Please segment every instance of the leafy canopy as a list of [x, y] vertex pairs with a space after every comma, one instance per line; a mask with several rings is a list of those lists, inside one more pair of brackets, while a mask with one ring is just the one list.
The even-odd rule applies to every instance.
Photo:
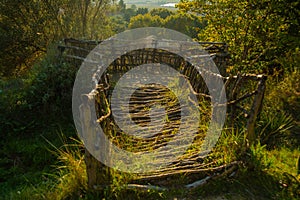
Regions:
[[235, 71], [239, 71], [275, 73], [276, 67], [281, 68], [280, 57], [285, 55], [289, 50], [293, 51], [299, 47], [300, 35], [299, 21], [300, 17], [299, 6], [299, 1], [295, 0], [262, 0], [260, 1], [252, 0], [192, 0], [192, 1], [182, 0], [178, 6], [181, 11], [194, 13], [207, 20], [208, 24], [205, 29], [199, 31], [199, 38], [202, 40], [227, 42], [229, 49], [232, 54], [231, 61], [231, 69]]

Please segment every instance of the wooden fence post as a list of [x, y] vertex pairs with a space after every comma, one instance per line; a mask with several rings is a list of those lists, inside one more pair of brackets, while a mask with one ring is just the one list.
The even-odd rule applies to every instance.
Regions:
[[[92, 151], [96, 152], [104, 149], [109, 151], [110, 146], [102, 146], [107, 145], [102, 142], [104, 141], [97, 141], [97, 134], [96, 127], [93, 123], [101, 123], [104, 127], [103, 132], [109, 131], [109, 127], [104, 126], [109, 125], [109, 120], [108, 116], [110, 115], [110, 111], [107, 107], [107, 101], [103, 99], [99, 100], [104, 95], [104, 91], [98, 92], [94, 94], [82, 95], [82, 104], [80, 107], [80, 111], [82, 126], [82, 131], [85, 137], [85, 146], [88, 146], [90, 148], [94, 148]], [[110, 168], [105, 165], [95, 158], [89, 150], [85, 147], [85, 157], [86, 169], [88, 181], [88, 189], [91, 191], [99, 190], [100, 192], [107, 188], [111, 185], [111, 181]], [[94, 106], [93, 101], [97, 101], [97, 103], [101, 102], [100, 108], [105, 111], [109, 110], [109, 114], [106, 114], [107, 117], [102, 118], [101, 122], [99, 121], [93, 122], [91, 110], [92, 110], [90, 106]], [[103, 114], [102, 112], [98, 114]], [[99, 142], [99, 144], [96, 143]]]
[[257, 87], [257, 94], [255, 95], [253, 103], [250, 111], [249, 118], [247, 124], [247, 132], [246, 130], [247, 138], [247, 145], [248, 147], [252, 145], [254, 142], [256, 138], [255, 133], [255, 124], [257, 116], [259, 113], [261, 109], [262, 103], [263, 98], [265, 89], [265, 84], [267, 77], [264, 75], [260, 75], [257, 77], [261, 79], [260, 80]]

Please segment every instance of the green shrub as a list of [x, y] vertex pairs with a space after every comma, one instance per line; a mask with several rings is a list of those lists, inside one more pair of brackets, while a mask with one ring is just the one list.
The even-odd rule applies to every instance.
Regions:
[[263, 112], [260, 120], [258, 123], [258, 129], [257, 133], [258, 139], [261, 143], [262, 144], [268, 144], [269, 147], [272, 147], [277, 146], [283, 144], [288, 144], [290, 136], [290, 130], [293, 126], [293, 118], [289, 115], [282, 111], [278, 111], [273, 113]]
[[83, 196], [87, 189], [87, 181], [86, 168], [84, 160], [84, 155], [82, 154], [83, 144], [79, 141], [75, 140], [76, 144], [65, 144], [62, 148], [58, 149], [54, 152], [58, 157], [59, 163], [57, 166], [57, 172], [54, 176], [58, 182], [53, 191], [51, 191], [51, 196], [55, 199], [70, 199], [79, 198]]
[[28, 86], [26, 89], [26, 97], [28, 105], [28, 108], [47, 113], [52, 112], [57, 113], [58, 111], [65, 110], [65, 108], [71, 108], [72, 90], [73, 85], [75, 78], [77, 68], [66, 62], [62, 59], [58, 57], [55, 53], [50, 51], [46, 57], [39, 63], [34, 66], [31, 72], [28, 77]]
[[[284, 145], [290, 145], [300, 140], [297, 130], [299, 129], [300, 113], [300, 71], [294, 66], [291, 72], [287, 72], [283, 78], [279, 79], [276, 77], [270, 77], [267, 83], [267, 87], [265, 96], [264, 100], [264, 104], [262, 112], [258, 120], [257, 133], [259, 139], [262, 144], [268, 144], [268, 147], [272, 147]], [[288, 67], [291, 63], [287, 63]]]

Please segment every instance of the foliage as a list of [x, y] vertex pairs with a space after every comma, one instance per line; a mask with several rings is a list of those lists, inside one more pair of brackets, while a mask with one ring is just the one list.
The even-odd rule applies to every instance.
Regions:
[[133, 28], [148, 27], [162, 27], [163, 25], [163, 20], [158, 16], [151, 16], [150, 14], [146, 14], [144, 15], [138, 15], [130, 19], [130, 24], [129, 22], [128, 28], [133, 29]]
[[[31, 134], [28, 129], [18, 134], [12, 134], [8, 129], [5, 136], [1, 139], [0, 144], [1, 148], [0, 153], [1, 158], [0, 163], [0, 187], [1, 199], [47, 199], [49, 192], [53, 188], [57, 181], [48, 173], [53, 173], [53, 165], [56, 160], [55, 155], [49, 152], [49, 145], [46, 141], [45, 138], [57, 146], [62, 146], [62, 141], [57, 137], [61, 135], [57, 134], [58, 124], [53, 124], [49, 121], [38, 122], [41, 123], [47, 123], [47, 130], [39, 125], [31, 129]], [[74, 129], [65, 121], [59, 125], [59, 131], [64, 133], [65, 136], [74, 135]]]
[[299, 144], [300, 138], [299, 132], [296, 130], [299, 130], [299, 123], [300, 119], [299, 117], [300, 111], [299, 107], [300, 99], [299, 94], [298, 94], [300, 90], [299, 85], [299, 73], [297, 69], [296, 71], [288, 73], [287, 72], [288, 76], [279, 81], [275, 78], [269, 78], [267, 88], [264, 100], [263, 110], [257, 122], [257, 136], [262, 144], [267, 144], [268, 148], [272, 148], [284, 145], [293, 146]]
[[124, 0], [119, 0], [118, 5], [119, 8], [121, 12], [125, 10], [126, 8], [126, 3], [125, 5]]
[[140, 15], [139, 14], [143, 15], [148, 13], [148, 8], [138, 8], [136, 11], [136, 15]]
[[133, 5], [129, 8], [126, 8], [126, 5], [124, 1], [122, 0], [120, 0], [117, 5], [116, 7], [117, 13], [115, 14], [118, 14], [123, 17], [122, 18], [126, 24], [129, 23], [131, 17], [135, 16], [139, 14], [143, 13], [147, 11], [148, 13], [148, 9], [144, 8], [139, 8], [138, 11], [135, 5]]
[[156, 15], [162, 18], [163, 19], [165, 19], [170, 16], [174, 14], [174, 12], [168, 9], [164, 8], [155, 8], [151, 10], [150, 13], [152, 16], [156, 16]]
[[58, 2], [55, 3], [49, 2], [49, 7], [53, 7], [57, 10], [59, 10], [57, 17], [61, 27], [62, 34], [64, 38], [71, 37], [87, 39], [95, 39], [99, 40], [104, 39], [111, 34], [108, 26], [108, 18], [106, 17], [109, 11], [109, 0], [92, 0], [94, 1], [86, 0], [69, 0], [60, 3]]
[[291, 139], [289, 130], [293, 127], [293, 119], [291, 116], [279, 111], [276, 112], [278, 113], [272, 113], [272, 114], [264, 112], [262, 114], [261, 119], [258, 123], [257, 138], [262, 144], [268, 144], [269, 147], [271, 147], [283, 145], [287, 145], [291, 142], [289, 140]]
[[199, 29], [204, 28], [206, 22], [202, 22], [198, 16], [194, 15], [181, 13], [177, 13], [169, 12], [167, 17], [165, 19], [160, 15], [167, 15], [164, 10], [163, 10], [157, 9], [159, 10], [154, 10], [152, 13], [153, 9], [150, 13], [143, 15], [138, 15], [131, 18], [128, 27], [129, 29], [144, 27], [163, 27], [175, 30], [185, 34], [193, 38], [197, 38], [197, 33]]
[[68, 0], [51, 1], [47, 0], [43, 1], [39, 0], [26, 1], [10, 0], [12, 1], [4, 0], [0, 2], [0, 35], [1, 39], [0, 46], [0, 75], [5, 76], [20, 75], [24, 69], [30, 68], [37, 59], [46, 52], [48, 45], [62, 38], [71, 37], [95, 39], [103, 39], [112, 34], [108, 26], [108, 21], [106, 16], [109, 0], [100, 1], [78, 0], [74, 1]]
[[[203, 40], [228, 42], [231, 57], [229, 71], [234, 72], [262, 72], [274, 75], [274, 77], [269, 77], [263, 109], [259, 117], [256, 132], [258, 141], [243, 155], [244, 130], [225, 128], [213, 152], [207, 159], [214, 160], [219, 163], [226, 163], [236, 160], [244, 161], [237, 172], [224, 179], [213, 180], [199, 189], [195, 189], [190, 193], [177, 188], [164, 192], [150, 190], [144, 191], [123, 187], [132, 179], [131, 175], [113, 172], [113, 183], [111, 189], [106, 191], [105, 199], [130, 199], [137, 198], [156, 199], [193, 198], [205, 195], [213, 195], [222, 193], [230, 197], [233, 193], [240, 197], [250, 198], [299, 199], [300, 195], [299, 181], [300, 177], [296, 165], [299, 158], [300, 102], [299, 57], [299, 2], [295, 0], [284, 1], [280, 0], [247, 1], [227, 0], [203, 0], [183, 1], [180, 5], [181, 12], [172, 12], [166, 9], [154, 9], [149, 12], [145, 9], [127, 8], [123, 0], [119, 1], [119, 15], [108, 18], [108, 14], [111, 10], [110, 1], [64, 0], [55, 1], [43, 0], [22, 1], [12, 0], [2, 0], [0, 4], [0, 75], [6, 77], [18, 74], [18, 78], [0, 78], [0, 109], [1, 131], [0, 189], [2, 197], [6, 199], [90, 199], [97, 198], [87, 190], [87, 182], [82, 144], [78, 141], [67, 142], [61, 148], [55, 148], [55, 156], [44, 150], [45, 146], [49, 148], [40, 135], [58, 144], [51, 121], [55, 120], [55, 124], [64, 125], [70, 117], [71, 95], [75, 75], [77, 68], [59, 58], [49, 44], [64, 37], [72, 37], [90, 39], [103, 39], [114, 33], [125, 31], [129, 22], [129, 28], [152, 26], [166, 27], [177, 30], [195, 38]], [[51, 167], [55, 162], [55, 172]], [[181, 179], [187, 179], [184, 174]], [[71, 133], [75, 135], [73, 127]]]
[[58, 58], [55, 51], [49, 47], [48, 51], [48, 55], [43, 58], [43, 60], [33, 66], [31, 70], [27, 72], [26, 77], [24, 74], [22, 79], [18, 78], [3, 80], [0, 83], [0, 118], [3, 123], [0, 127], [0, 131], [4, 133], [24, 134], [28, 131], [42, 125], [40, 122], [43, 118], [49, 121], [59, 115], [63, 118], [70, 118], [71, 108], [72, 88], [76, 73], [76, 69], [71, 65]]
[[294, 0], [288, 1], [277, 0], [273, 1], [266, 0], [260, 1], [244, 1], [230, 0], [226, 1], [220, 0], [200, 0], [188, 1], [182, 0], [178, 7], [184, 12], [192, 12], [201, 16], [208, 21], [208, 25], [204, 30], [199, 32], [200, 39], [206, 41], [222, 41], [228, 44], [231, 55], [230, 68], [234, 73], [238, 72], [265, 72], [271, 74], [275, 73], [277, 68], [282, 69], [282, 66], [278, 62], [278, 58], [287, 52], [295, 50], [299, 45], [299, 18], [299, 2]]
[[267, 89], [269, 90], [266, 97], [266, 104], [268, 107], [275, 107], [275, 109], [280, 110], [285, 110], [288, 114], [293, 116], [293, 117], [296, 121], [300, 121], [300, 98], [299, 94], [300, 90], [300, 78], [299, 80], [300, 73], [299, 69], [296, 69], [291, 72], [285, 74], [287, 75], [281, 80], [277, 81], [273, 79], [273, 82], [269, 81], [269, 86]]
[[86, 169], [84, 159], [84, 157], [81, 152], [83, 148], [82, 142], [75, 140], [75, 143], [71, 144], [66, 144], [61, 148], [57, 149], [53, 152], [57, 155], [60, 164], [57, 165], [57, 174], [54, 175], [56, 180], [58, 180], [58, 184], [56, 185], [52, 195], [55, 195], [55, 199], [66, 199], [83, 196], [87, 189], [87, 182]]
[[216, 145], [213, 150], [213, 151], [208, 158], [209, 159], [220, 164], [229, 163], [235, 160], [240, 160], [241, 155], [242, 153], [243, 145], [245, 142], [245, 135], [243, 134], [244, 130], [237, 130], [230, 128], [224, 128], [220, 137]]
[[248, 167], [252, 170], [259, 171], [263, 171], [269, 168], [275, 160], [271, 160], [268, 156], [266, 152], [266, 145], [262, 145], [258, 142], [257, 144], [251, 146], [248, 153], [249, 157], [250, 158], [246, 161], [249, 163]]
[[[119, 13], [122, 17], [125, 22], [128, 23], [129, 23], [130, 19], [135, 16], [139, 15], [143, 15], [148, 13], [148, 8], [143, 8], [141, 7], [137, 8], [134, 4], [133, 6], [132, 4], [130, 8], [126, 8], [126, 4], [122, 3], [121, 2], [123, 1], [119, 1], [119, 3], [118, 7]], [[121, 3], [122, 5], [119, 4]]]
[[110, 24], [112, 28], [112, 31], [115, 33], [120, 33], [126, 30], [127, 26], [128, 23], [125, 21], [121, 15], [118, 15], [110, 17]]
[[9, 1], [4, 0], [0, 2], [0, 33], [1, 39], [0, 52], [0, 74], [6, 76], [11, 75], [16, 67], [20, 69], [23, 67], [30, 66], [39, 54], [46, 52], [46, 47], [51, 39], [56, 36], [55, 29], [50, 28], [56, 22], [53, 20], [53, 13], [45, 12], [45, 5], [39, 2], [25, 1], [19, 1], [15, 0]]
[[[247, 158], [249, 162], [253, 163], [252, 168], [241, 166], [239, 171], [229, 178], [223, 178], [217, 181], [210, 181], [200, 188], [197, 188], [191, 191], [187, 191], [182, 189], [172, 189], [167, 192], [148, 190], [129, 189], [123, 186], [132, 178], [132, 175], [125, 174], [115, 171], [114, 172], [112, 188], [103, 196], [98, 196], [94, 193], [90, 193], [86, 188], [86, 183], [85, 166], [83, 158], [83, 148], [82, 143], [74, 139], [67, 141], [64, 137], [65, 133], [61, 133], [60, 139], [65, 143], [59, 148], [49, 143], [54, 154], [57, 158], [57, 162], [55, 165], [56, 171], [50, 173], [44, 174], [42, 179], [37, 182], [16, 189], [9, 192], [7, 197], [11, 199], [24, 199], [32, 197], [36, 199], [99, 199], [99, 197], [107, 199], [138, 199], [142, 198], [153, 199], [165, 199], [184, 198], [193, 199], [196, 197], [206, 198], [210, 195], [223, 195], [234, 198], [239, 197], [247, 197], [249, 194], [257, 199], [263, 198], [268, 199], [272, 198], [281, 199], [297, 199], [299, 196], [299, 176], [297, 179], [296, 161], [299, 154], [299, 150], [292, 150], [285, 148], [268, 151], [265, 146], [258, 144], [251, 147]], [[236, 150], [241, 147], [239, 146], [242, 136], [238, 132], [234, 133], [233, 130], [227, 130], [222, 136], [221, 141], [217, 146], [216, 152], [220, 152], [219, 157], [226, 156], [228, 161], [235, 159], [235, 156], [239, 154]], [[223, 149], [226, 153], [222, 154]], [[15, 175], [13, 179], [18, 178]], [[182, 179], [186, 178], [183, 175]], [[38, 174], [35, 176], [42, 176]], [[27, 178], [32, 181], [30, 177]]]
[[197, 38], [198, 36], [198, 34], [197, 34], [199, 30], [204, 28], [205, 27], [205, 23], [203, 23], [199, 17], [195, 15], [182, 13], [176, 13], [178, 14], [171, 15], [166, 18], [164, 27], [178, 31], [189, 36], [193, 38]]
[[299, 128], [300, 114], [300, 106], [299, 108], [300, 101], [299, 90], [300, 92], [299, 77], [299, 70], [297, 64], [299, 61], [299, 51], [297, 51], [290, 55], [285, 58], [281, 58], [280, 62], [282, 63], [285, 73], [283, 77], [269, 77], [267, 84], [266, 93], [265, 93], [263, 109], [260, 117], [258, 120], [257, 134], [263, 144], [268, 144], [268, 148], [272, 148], [284, 145], [292, 146], [299, 145], [300, 139], [298, 132]]
[[132, 8], [128, 8], [124, 10], [123, 17], [126, 22], [129, 22], [132, 17], [136, 16], [136, 10], [135, 10]]
[[35, 109], [36, 111], [40, 110], [41, 112], [50, 111], [50, 110], [55, 113], [61, 110], [65, 110], [62, 108], [69, 108], [68, 104], [71, 105], [72, 91], [73, 83], [75, 79], [76, 71], [76, 67], [64, 61], [59, 58], [52, 51], [52, 56], [50, 52], [49, 52], [48, 56], [44, 58], [41, 62], [35, 65], [32, 70], [28, 73], [27, 86], [26, 93], [24, 97], [26, 99], [27, 105], [29, 109]]
[[[3, 133], [6, 131], [8, 132], [14, 130], [12, 131], [18, 132], [18, 130], [23, 131], [26, 129], [24, 125], [23, 127], [21, 123], [23, 121], [19, 120], [10, 120], [14, 117], [15, 118], [14, 114], [13, 114], [15, 110], [22, 110], [23, 104], [24, 102], [20, 101], [23, 97], [22, 89], [24, 89], [24, 84], [22, 80], [18, 79], [16, 80], [1, 80], [0, 83], [0, 119], [2, 122], [0, 128], [0, 132]], [[3, 137], [5, 136], [0, 135]]]

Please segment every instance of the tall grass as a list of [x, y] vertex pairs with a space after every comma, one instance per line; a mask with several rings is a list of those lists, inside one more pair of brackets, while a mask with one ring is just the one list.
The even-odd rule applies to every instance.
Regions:
[[87, 181], [86, 168], [84, 160], [84, 156], [83, 152], [84, 148], [82, 142], [76, 139], [72, 139], [73, 143], [68, 143], [62, 134], [62, 139], [66, 143], [62, 147], [58, 148], [52, 145], [54, 148], [53, 153], [57, 156], [58, 162], [55, 166], [56, 171], [52, 176], [56, 182], [55, 186], [48, 196], [52, 199], [62, 200], [63, 199], [73, 199], [74, 197], [78, 198], [79, 197], [83, 197], [87, 190]]
[[[217, 144], [207, 159], [216, 160], [219, 164], [228, 163], [234, 160], [241, 160], [246, 161], [247, 165], [240, 166], [238, 176], [233, 179], [227, 178], [213, 182], [208, 188], [202, 188], [197, 190], [210, 194], [211, 186], [218, 185], [217, 189], [225, 193], [224, 188], [231, 184], [235, 187], [228, 189], [235, 192], [237, 187], [239, 193], [256, 195], [265, 192], [265, 196], [277, 199], [300, 199], [300, 176], [296, 166], [300, 155], [299, 143], [300, 139], [299, 133], [300, 115], [300, 73], [299, 69], [294, 69], [281, 79], [269, 78], [268, 86], [265, 96], [263, 110], [259, 117], [256, 130], [257, 142], [244, 155], [242, 150], [245, 139], [245, 130], [225, 128]], [[24, 177], [28, 184], [17, 188], [8, 188], [8, 193], [3, 195], [5, 199], [98, 199], [87, 189], [87, 181], [86, 168], [84, 160], [84, 148], [82, 142], [75, 139], [69, 141], [63, 137], [67, 133], [61, 133], [61, 140], [65, 144], [58, 148], [50, 142], [52, 151], [58, 161], [53, 168], [53, 172], [44, 174], [38, 171], [38, 164], [48, 164], [45, 157], [41, 162], [36, 159], [42, 159], [42, 154], [31, 153], [39, 151], [40, 146], [31, 144], [37, 140], [31, 138], [36, 133], [40, 134], [38, 129], [22, 142], [16, 136], [20, 134], [26, 135], [27, 131], [37, 129], [36, 123], [20, 123], [15, 118], [11, 121], [11, 115], [0, 115], [1, 120], [5, 122], [0, 128], [1, 133], [7, 131], [15, 134], [10, 139], [3, 149], [12, 150], [8, 146], [14, 144], [14, 147], [25, 148], [20, 152], [35, 158], [30, 159], [17, 155], [28, 163], [32, 161], [38, 173], [33, 176], [39, 176], [39, 182], [33, 182], [27, 176], [23, 176], [21, 171], [12, 167], [11, 171], [17, 170], [10, 178], [17, 181]], [[23, 110], [31, 110], [33, 105], [40, 109], [42, 114], [49, 118], [46, 111], [53, 111], [57, 114], [57, 109], [70, 100], [72, 78], [74, 74], [70, 74], [69, 70], [73, 72], [72, 66], [57, 61], [52, 63], [50, 56], [49, 59], [34, 67], [32, 74], [28, 75], [27, 80], [19, 80], [1, 81], [0, 102], [16, 114], [21, 115]], [[125, 185], [135, 178], [134, 176], [116, 171], [112, 171], [113, 177], [111, 189], [105, 191], [104, 198], [109, 199], [169, 199], [174, 199], [174, 192], [140, 191], [133, 189], [129, 190]], [[184, 197], [188, 193], [177, 190]], [[24, 91], [18, 91], [17, 87], [21, 87]], [[35, 116], [35, 120], [40, 123], [39, 118]], [[8, 109], [3, 109], [3, 114]], [[2, 137], [7, 140], [7, 135]], [[182, 179], [186, 178], [183, 174]]]
[[263, 109], [257, 123], [257, 135], [259, 139], [262, 144], [267, 144], [269, 149], [271, 148], [288, 145], [291, 146], [298, 146], [300, 143], [300, 137], [297, 133], [300, 127], [300, 105], [300, 78], [300, 73], [299, 69], [295, 68], [291, 72], [287, 72], [286, 76], [279, 80], [276, 78], [269, 77], [268, 83], [264, 101]]

